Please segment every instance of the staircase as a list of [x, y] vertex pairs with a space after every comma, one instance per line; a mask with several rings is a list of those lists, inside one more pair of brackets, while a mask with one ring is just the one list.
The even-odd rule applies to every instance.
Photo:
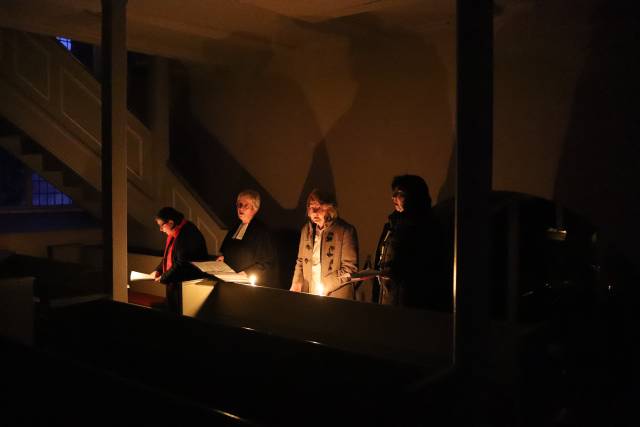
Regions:
[[[0, 136], [0, 146], [73, 199], [75, 203], [97, 218], [101, 217], [101, 179], [100, 84], [71, 54], [51, 38], [0, 28], [0, 102], [0, 115], [20, 131]], [[206, 239], [209, 252], [216, 253], [226, 231], [224, 225], [192, 191], [186, 183], [167, 166], [168, 144], [159, 140], [133, 114], [128, 114], [126, 136], [127, 140], [129, 245], [158, 249], [161, 238], [152, 220], [154, 214], [160, 207], [170, 205], [181, 211], [199, 227]]]
[[101, 199], [100, 192], [86, 183], [83, 179], [50, 154], [46, 152], [34, 142], [22, 135], [0, 137], [0, 147], [18, 159], [30, 169], [36, 172], [63, 193], [70, 197], [74, 203], [97, 218], [101, 218]]

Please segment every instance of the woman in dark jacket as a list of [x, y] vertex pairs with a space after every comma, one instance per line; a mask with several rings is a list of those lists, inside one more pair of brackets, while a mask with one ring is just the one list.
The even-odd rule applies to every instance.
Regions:
[[431, 207], [431, 200], [426, 182], [421, 177], [413, 175], [402, 175], [394, 178], [391, 185], [394, 209], [383, 229], [376, 252], [375, 267], [382, 272], [378, 280], [379, 286], [378, 302], [382, 304], [421, 308], [444, 309], [452, 298], [444, 281], [445, 257], [443, 251], [443, 238], [438, 222], [434, 216]]
[[244, 272], [250, 276], [254, 276], [258, 285], [277, 287], [276, 249], [273, 243], [271, 233], [265, 224], [255, 217], [260, 207], [260, 194], [253, 190], [246, 190], [239, 193], [236, 200], [236, 208], [239, 221], [227, 234], [220, 248], [222, 255], [217, 259], [225, 261], [235, 272]]
[[183, 214], [171, 207], [163, 207], [157, 214], [155, 220], [161, 232], [167, 235], [163, 257], [161, 262], [152, 273], [155, 280], [167, 285], [167, 302], [170, 310], [179, 313], [181, 306], [179, 285], [183, 281], [203, 277], [203, 273], [190, 262], [195, 261], [202, 261], [208, 258], [205, 239], [196, 226], [191, 222], [185, 219]]

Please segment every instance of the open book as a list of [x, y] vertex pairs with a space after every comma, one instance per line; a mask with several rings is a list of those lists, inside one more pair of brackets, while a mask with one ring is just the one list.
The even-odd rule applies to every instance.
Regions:
[[218, 279], [227, 282], [243, 284], [251, 284], [250, 279], [245, 272], [238, 273], [222, 261], [204, 261], [202, 262], [193, 262], [191, 263], [203, 272], [213, 276]]

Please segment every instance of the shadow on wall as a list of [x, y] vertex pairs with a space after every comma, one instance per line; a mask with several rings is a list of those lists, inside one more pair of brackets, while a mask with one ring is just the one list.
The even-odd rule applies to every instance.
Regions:
[[640, 239], [640, 193], [637, 187], [640, 177], [640, 57], [637, 52], [637, 44], [640, 37], [640, 7], [637, 2], [608, 2], [602, 1], [592, 17], [593, 31], [589, 54], [577, 84], [571, 117], [563, 151], [559, 164], [555, 186], [555, 197], [558, 202], [586, 216], [601, 229], [601, 243], [606, 247], [616, 248], [635, 265], [636, 271], [640, 266], [640, 251], [637, 246]]
[[[319, 187], [335, 193], [335, 184], [325, 141], [318, 142], [315, 147], [310, 167], [295, 209], [286, 209], [260, 184], [207, 128], [199, 121], [191, 110], [189, 99], [190, 90], [187, 82], [186, 71], [178, 64], [172, 64], [172, 73], [186, 73], [180, 78], [173, 78], [170, 139], [170, 161], [229, 228], [238, 222], [235, 207], [236, 194], [245, 189], [256, 189], [261, 195], [261, 207], [258, 215], [271, 227], [275, 237], [278, 252], [280, 277], [279, 281], [280, 287], [289, 289], [298, 248], [299, 231], [306, 218], [306, 197], [313, 188]], [[297, 115], [304, 114], [306, 123], [313, 123], [317, 129], [312, 113], [306, 105], [304, 97], [297, 87], [291, 82], [279, 78], [279, 82], [263, 82], [267, 88], [277, 85], [286, 89], [288, 97], [293, 98], [298, 110]], [[283, 157], [278, 167], [285, 168], [292, 159]], [[203, 161], [203, 154], [209, 160]], [[317, 130], [318, 139], [321, 133]]]
[[356, 225], [359, 233], [361, 262], [374, 253], [381, 229], [392, 209], [390, 183], [394, 176], [410, 173], [422, 176], [427, 181], [434, 201], [446, 178], [453, 137], [453, 123], [447, 90], [449, 86], [447, 71], [433, 41], [387, 26], [376, 17], [368, 13], [331, 20], [317, 28], [332, 34], [340, 34], [349, 38], [351, 68], [357, 89], [351, 107], [327, 133], [327, 148], [333, 165], [341, 203], [341, 216]]
[[[373, 253], [382, 227], [392, 209], [389, 185], [394, 175], [409, 173], [424, 176], [435, 197], [446, 177], [451, 153], [453, 126], [448, 94], [447, 72], [434, 44], [414, 35], [386, 27], [375, 17], [365, 14], [317, 24], [297, 23], [317, 33], [326, 33], [331, 40], [341, 38], [340, 46], [348, 46], [348, 53], [326, 51], [326, 69], [345, 81], [330, 84], [320, 68], [307, 67], [305, 61], [313, 60], [309, 52], [320, 52], [335, 45], [318, 36], [306, 51], [285, 59], [281, 58], [239, 68], [216, 79], [215, 101], [197, 95], [199, 103], [192, 103], [186, 66], [174, 65], [172, 117], [171, 158], [176, 167], [229, 226], [235, 223], [234, 203], [237, 192], [247, 187], [256, 188], [265, 196], [260, 216], [279, 233], [283, 244], [280, 254], [281, 283], [288, 282], [295, 258], [299, 228], [305, 219], [304, 202], [311, 187], [322, 187], [337, 193], [341, 217], [356, 226], [359, 235], [361, 264]], [[197, 114], [213, 114], [211, 123], [197, 121]], [[283, 208], [287, 196], [298, 202], [294, 209]], [[213, 78], [208, 74], [200, 84], [204, 89], [212, 86]], [[202, 106], [196, 111], [190, 111], [190, 104]], [[328, 119], [322, 127], [317, 117]]]

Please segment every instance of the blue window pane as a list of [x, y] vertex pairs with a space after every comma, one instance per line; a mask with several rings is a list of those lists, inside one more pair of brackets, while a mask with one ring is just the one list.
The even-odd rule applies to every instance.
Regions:
[[31, 178], [32, 180], [32, 206], [59, 206], [70, 205], [73, 203], [71, 199], [56, 188], [50, 183], [36, 173], [33, 173]]
[[63, 45], [66, 49], [70, 51], [72, 47], [72, 42], [70, 39], [62, 37], [56, 37], [59, 43]]

